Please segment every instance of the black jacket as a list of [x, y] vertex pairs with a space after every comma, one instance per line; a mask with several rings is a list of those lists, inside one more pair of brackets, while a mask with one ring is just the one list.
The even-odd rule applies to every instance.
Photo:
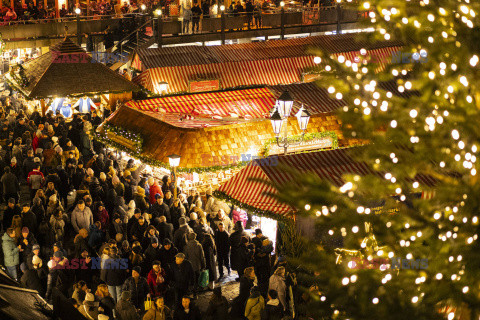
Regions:
[[174, 283], [174, 287], [183, 290], [188, 290], [189, 286], [193, 286], [195, 282], [193, 269], [191, 262], [186, 259], [179, 265], [175, 263], [172, 267]]
[[202, 318], [199, 309], [194, 305], [192, 301], [191, 300], [190, 306], [189, 313], [186, 313], [182, 306], [180, 307], [174, 311], [174, 320], [201, 320]]
[[22, 276], [20, 280], [21, 284], [26, 288], [37, 291], [43, 298], [46, 292], [47, 276], [47, 271], [43, 268], [38, 269], [30, 269], [25, 272]]
[[221, 232], [217, 230], [215, 233], [215, 240], [217, 251], [218, 256], [224, 257], [229, 255], [230, 250], [230, 243], [229, 236], [228, 232], [224, 230], [225, 231]]
[[144, 277], [140, 277], [136, 283], [134, 278], [130, 276], [125, 282], [122, 289], [123, 291], [127, 291], [127, 290], [131, 292], [131, 300], [134, 305], [138, 308], [144, 310], [144, 302], [149, 292], [149, 287], [147, 281]]
[[119, 286], [123, 285], [127, 276], [127, 274], [125, 269], [113, 268], [107, 268], [105, 271], [105, 281], [108, 286]]
[[151, 206], [151, 213], [153, 217], [153, 218], [157, 218], [161, 216], [165, 216], [168, 223], [171, 223], [171, 219], [170, 210], [168, 206], [164, 203], [160, 204], [156, 203]]
[[159, 242], [162, 243], [165, 241], [163, 240], [167, 238], [172, 241], [173, 241], [173, 226], [171, 223], [163, 222], [162, 223], [158, 223], [156, 227], [158, 231], [159, 234], [158, 235]]

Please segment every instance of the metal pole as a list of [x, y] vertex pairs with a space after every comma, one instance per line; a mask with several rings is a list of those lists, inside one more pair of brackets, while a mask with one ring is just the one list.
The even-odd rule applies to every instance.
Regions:
[[81, 46], [82, 40], [81, 31], [80, 16], [78, 13], [76, 16], [77, 35], [77, 43], [80, 47]]
[[160, 49], [162, 47], [162, 43], [163, 39], [162, 40], [163, 28], [163, 22], [162, 17], [160, 14], [157, 19], [157, 45]]
[[225, 43], [225, 14], [223, 10], [221, 13], [221, 44], [224, 45]]
[[283, 5], [281, 8], [281, 40], [285, 39], [284, 38], [285, 32], [285, 11]]
[[336, 34], [341, 34], [341, 25], [342, 11], [341, 7], [339, 3], [337, 3], [336, 8], [337, 25], [336, 28]]
[[174, 178], [174, 200], [178, 199], [177, 198], [177, 184], [176, 171], [176, 167], [173, 168]]

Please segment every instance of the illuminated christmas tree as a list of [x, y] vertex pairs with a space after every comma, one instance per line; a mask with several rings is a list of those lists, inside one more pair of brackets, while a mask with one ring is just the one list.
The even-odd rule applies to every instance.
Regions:
[[[480, 1], [379, 0], [361, 3], [361, 10], [369, 10], [369, 27], [375, 27], [375, 32], [358, 34], [359, 40], [371, 43], [380, 40], [401, 40], [405, 46], [390, 60], [384, 70], [379, 71], [378, 58], [366, 56], [367, 50], [360, 50], [358, 61], [348, 61], [343, 55], [335, 58], [318, 53], [322, 77], [317, 84], [328, 89], [331, 95], [347, 103], [339, 112], [345, 137], [365, 141], [365, 146], [353, 148], [352, 154], [357, 161], [364, 162], [376, 172], [369, 175], [344, 177], [345, 184], [340, 187], [309, 177], [300, 178], [301, 188], [296, 186], [284, 187], [280, 198], [300, 209], [300, 213], [315, 218], [320, 230], [321, 246], [310, 243], [311, 247], [300, 257], [290, 261], [299, 267], [298, 278], [306, 292], [297, 304], [299, 313], [317, 319], [478, 319], [480, 315], [480, 250], [479, 246], [480, 184], [477, 177], [477, 154], [480, 143], [480, 38]], [[337, 250], [330, 240], [341, 238], [344, 244]], [[392, 258], [400, 262], [392, 267]]]

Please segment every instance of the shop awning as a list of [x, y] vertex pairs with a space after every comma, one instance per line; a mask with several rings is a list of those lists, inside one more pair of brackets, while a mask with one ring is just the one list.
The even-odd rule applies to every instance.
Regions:
[[[293, 182], [296, 177], [282, 169], [286, 166], [297, 169], [300, 173], [314, 175], [329, 182], [338, 187], [345, 183], [341, 176], [348, 174], [364, 175], [373, 174], [378, 174], [365, 164], [353, 160], [349, 153], [356, 148], [331, 150], [278, 156], [275, 161], [255, 160], [250, 163], [238, 173], [219, 188], [216, 192], [217, 196], [232, 200], [247, 208], [253, 208], [268, 215], [279, 215], [284, 216], [295, 211], [291, 206], [280, 202], [269, 194], [277, 194], [276, 185], [282, 186]], [[432, 187], [436, 182], [434, 178], [426, 175], [418, 175], [414, 178], [423, 186]], [[266, 182], [258, 181], [258, 178]]]
[[360, 49], [365, 48], [370, 59], [368, 61], [378, 64], [377, 70], [383, 69], [385, 65], [391, 61], [393, 53], [397, 52], [403, 45], [399, 42], [389, 41], [379, 42], [372, 44], [357, 41], [352, 34], [334, 36], [318, 36], [302, 38], [220, 46], [198, 47], [200, 46], [141, 49], [137, 51], [132, 63], [132, 67], [142, 72], [140, 76], [135, 78], [136, 82], [151, 91], [156, 92], [157, 83], [164, 82], [168, 83], [167, 92], [172, 93], [190, 92], [189, 83], [205, 79], [220, 81], [219, 89], [237, 88], [241, 86], [292, 84], [293, 83], [304, 82], [303, 73], [315, 66], [313, 50], [317, 49], [328, 53], [335, 57], [342, 55], [348, 60], [354, 62], [360, 56]]

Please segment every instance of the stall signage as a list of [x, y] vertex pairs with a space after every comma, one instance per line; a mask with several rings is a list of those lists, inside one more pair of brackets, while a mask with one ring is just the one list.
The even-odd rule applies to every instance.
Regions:
[[[316, 138], [304, 141], [297, 145], [288, 146], [288, 152], [291, 153], [302, 151], [314, 150], [328, 148], [332, 148], [334, 145], [334, 137], [328, 137]], [[280, 154], [284, 154], [284, 148], [279, 146], [275, 144], [270, 145], [269, 154], [271, 155]]]
[[320, 74], [316, 73], [303, 73], [302, 75], [302, 79], [304, 83], [312, 82], [318, 80], [320, 78]]
[[211, 80], [207, 80], [191, 81], [189, 83], [189, 92], [193, 93], [196, 92], [203, 92], [220, 90], [220, 80], [218, 79], [209, 79]]
[[127, 138], [110, 131], [107, 131], [107, 137], [114, 142], [118, 143], [132, 150], [135, 150], [136, 148], [136, 142], [131, 140]]

